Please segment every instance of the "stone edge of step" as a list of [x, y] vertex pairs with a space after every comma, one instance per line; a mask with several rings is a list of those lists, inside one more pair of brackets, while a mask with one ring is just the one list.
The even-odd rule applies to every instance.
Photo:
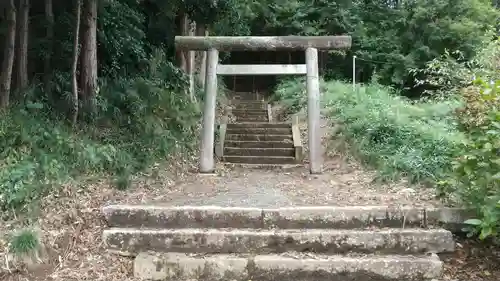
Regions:
[[166, 252], [199, 253], [252, 253], [257, 254], [280, 253], [287, 251], [325, 253], [334, 254], [357, 253], [404, 254], [435, 253], [453, 252], [455, 248], [453, 236], [450, 231], [439, 229], [426, 230], [413, 228], [403, 229], [349, 230], [323, 229], [295, 229], [277, 230], [235, 229], [197, 229], [193, 228], [177, 229], [155, 229], [111, 228], [103, 231], [103, 240], [108, 248], [117, 253], [124, 253], [128, 256], [147, 251]]
[[236, 123], [229, 123], [227, 124], [227, 128], [233, 129], [250, 128], [291, 128], [292, 124], [288, 123], [281, 122], [281, 123], [258, 122], [257, 122], [240, 122]]
[[226, 140], [225, 143], [225, 148], [238, 148], [242, 149], [253, 148], [294, 148], [293, 143], [294, 142], [288, 141], [246, 141], [230, 140]]
[[[226, 146], [225, 149], [232, 150], [238, 150], [246, 151], [244, 150], [253, 151], [257, 150], [272, 151], [277, 151], [275, 150], [282, 151], [289, 151], [294, 149], [294, 147], [252, 147], [247, 148], [237, 147]], [[258, 142], [261, 143], [266, 143], [264, 142]], [[247, 156], [251, 156], [253, 155], [249, 155]]]
[[292, 144], [288, 147], [264, 147], [264, 144], [259, 147], [244, 147], [246, 148], [226, 146], [224, 148], [224, 156], [240, 156], [247, 157], [245, 156], [254, 157], [290, 157], [294, 158], [295, 153], [295, 149]]
[[149, 253], [140, 253], [134, 261], [134, 276], [142, 280], [198, 280], [202, 281], [215, 280], [225, 280], [229, 275], [231, 280], [259, 280], [263, 281], [288, 280], [298, 280], [302, 276], [314, 276], [318, 280], [357, 280], [362, 277], [371, 276], [375, 280], [385, 280], [389, 281], [404, 280], [429, 280], [441, 277], [443, 264], [436, 255], [422, 257], [412, 256], [333, 256], [301, 255], [297, 253], [289, 253], [289, 255], [259, 255], [248, 257], [221, 254], [215, 255], [204, 255], [196, 256], [177, 253]]
[[228, 155], [224, 155], [222, 158], [223, 163], [244, 164], [264, 164], [273, 165], [271, 164], [278, 165], [293, 164], [297, 162], [296, 158], [291, 156], [246, 156]]
[[271, 135], [290, 135], [292, 134], [292, 130], [291, 126], [288, 128], [264, 127], [231, 127], [227, 128], [226, 134], [247, 135], [260, 135], [264, 134]]
[[110, 227], [129, 227], [172, 228], [189, 227], [212, 228], [336, 228], [344, 229], [359, 228], [370, 226], [388, 226], [393, 227], [416, 226], [426, 227], [433, 226], [441, 226], [452, 231], [460, 232], [466, 219], [472, 218], [474, 213], [467, 209], [448, 207], [407, 207], [385, 206], [305, 206], [273, 208], [228, 207], [216, 206], [175, 206], [141, 205], [118, 204], [105, 206], [102, 210]]
[[225, 140], [234, 140], [233, 137], [237, 137], [236, 140], [239, 140], [244, 139], [242, 140], [254, 139], [266, 141], [270, 138], [273, 139], [278, 139], [279, 137], [279, 140], [272, 140], [275, 141], [280, 141], [291, 140], [292, 138], [292, 134], [284, 135], [286, 134], [232, 134], [232, 133], [226, 135], [227, 139]]

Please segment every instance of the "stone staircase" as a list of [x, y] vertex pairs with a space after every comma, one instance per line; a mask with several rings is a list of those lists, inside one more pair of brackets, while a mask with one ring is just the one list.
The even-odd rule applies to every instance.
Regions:
[[294, 145], [294, 137], [292, 131], [292, 124], [288, 123], [272, 123], [270, 109], [264, 100], [258, 100], [258, 94], [254, 93], [239, 93], [233, 97], [232, 103], [232, 115], [236, 118], [236, 122], [227, 124], [224, 140], [223, 156], [222, 160], [227, 163], [254, 164], [269, 164], [273, 165], [286, 164], [293, 164], [300, 161], [300, 157], [296, 157], [296, 149]]
[[323, 280], [348, 281], [425, 281], [440, 278], [444, 266], [436, 254], [453, 251], [455, 246], [451, 232], [438, 227], [444, 225], [450, 227], [464, 221], [446, 209], [394, 208], [383, 206], [361, 206], [345, 207], [323, 206], [274, 208], [265, 209], [244, 207], [190, 206], [149, 206], [115, 205], [103, 209], [110, 228], [104, 231], [103, 240], [110, 250], [123, 255], [134, 256], [134, 276], [140, 280], [213, 281], [217, 280], [258, 281], [319, 281]]

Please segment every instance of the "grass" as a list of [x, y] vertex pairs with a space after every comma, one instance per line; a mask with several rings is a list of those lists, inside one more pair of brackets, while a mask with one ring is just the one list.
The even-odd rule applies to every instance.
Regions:
[[[341, 135], [348, 142], [351, 152], [366, 164], [378, 171], [380, 180], [395, 180], [404, 176], [412, 182], [432, 183], [449, 174], [452, 168], [450, 163], [460, 152], [460, 144], [465, 140], [464, 135], [456, 130], [456, 122], [450, 113], [461, 104], [455, 101], [449, 101], [437, 103], [415, 103], [397, 95], [390, 89], [379, 85], [359, 85], [354, 91], [351, 84], [335, 81], [321, 83], [322, 101], [325, 116], [335, 123], [341, 125]], [[306, 100], [305, 87], [303, 79], [297, 80], [286, 80], [279, 85], [276, 92], [275, 100], [280, 100], [292, 113], [300, 110], [306, 106]]]
[[40, 246], [40, 242], [39, 238], [37, 234], [34, 230], [26, 229], [18, 232], [13, 235], [10, 240], [9, 245], [9, 252], [15, 254], [16, 256], [29, 255], [34, 253], [39, 250]]

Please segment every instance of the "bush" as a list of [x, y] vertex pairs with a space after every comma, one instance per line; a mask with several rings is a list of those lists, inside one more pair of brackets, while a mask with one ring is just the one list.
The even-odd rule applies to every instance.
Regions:
[[466, 89], [463, 95], [466, 102], [464, 107], [457, 111], [461, 124], [461, 128], [467, 135], [467, 141], [463, 144], [465, 153], [454, 161], [454, 172], [448, 181], [443, 182], [442, 186], [451, 194], [456, 194], [463, 204], [476, 210], [479, 218], [467, 221], [471, 226], [471, 234], [479, 233], [481, 239], [497, 235], [500, 227], [500, 110], [500, 80], [492, 85], [478, 79], [474, 86]]
[[[322, 84], [322, 101], [326, 116], [333, 122], [342, 126], [342, 134], [349, 143], [355, 154], [367, 164], [378, 170], [381, 180], [393, 180], [405, 175], [413, 182], [426, 182], [431, 183], [441, 179], [451, 171], [451, 161], [460, 151], [460, 144], [464, 139], [464, 135], [456, 131], [456, 122], [451, 113], [461, 104], [457, 101], [448, 101], [434, 104], [428, 103], [413, 103], [401, 97], [394, 95], [390, 89], [377, 85], [358, 86], [356, 90], [352, 90], [352, 85], [339, 82], [327, 82]], [[298, 111], [306, 105], [303, 80], [288, 80], [278, 86], [276, 99], [280, 100], [292, 111]]]
[[199, 117], [198, 105], [193, 102], [184, 94], [185, 76], [163, 58], [160, 52], [151, 61], [148, 71], [137, 77], [104, 82], [100, 90], [96, 115], [86, 121], [81, 121], [77, 130], [72, 129], [63, 119], [58, 119], [47, 104], [34, 102], [26, 107], [14, 109], [0, 117], [0, 209], [24, 208], [31, 202], [39, 198], [62, 182], [82, 175], [94, 173], [107, 173], [118, 177], [117, 186], [125, 189], [130, 175], [145, 168], [154, 161], [165, 158], [174, 151], [181, 149], [188, 153], [197, 140], [196, 135]]

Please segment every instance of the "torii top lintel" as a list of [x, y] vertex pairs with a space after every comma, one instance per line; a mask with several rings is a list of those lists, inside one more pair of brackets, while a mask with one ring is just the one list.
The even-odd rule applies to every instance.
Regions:
[[311, 47], [324, 50], [339, 49], [350, 49], [352, 42], [351, 36], [341, 36], [277, 36], [273, 37], [265, 36], [212, 36], [175, 36], [175, 45], [177, 49], [184, 50], [202, 51], [212, 49], [216, 49], [220, 51], [248, 51], [271, 50], [304, 50]]

